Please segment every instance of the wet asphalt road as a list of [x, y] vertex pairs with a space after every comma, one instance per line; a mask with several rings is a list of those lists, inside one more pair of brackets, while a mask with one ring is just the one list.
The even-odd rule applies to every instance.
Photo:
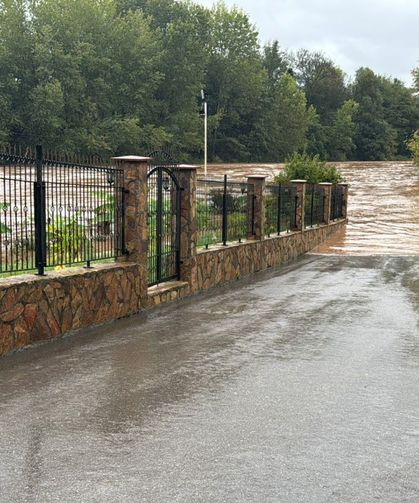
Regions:
[[164, 307], [145, 317], [137, 317], [0, 360], [0, 502], [415, 502], [419, 502], [419, 257], [308, 256], [289, 267], [261, 274], [226, 288]]

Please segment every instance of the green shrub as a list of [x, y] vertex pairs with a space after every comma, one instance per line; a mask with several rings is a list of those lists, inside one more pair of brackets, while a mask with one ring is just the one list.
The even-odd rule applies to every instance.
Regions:
[[[243, 206], [244, 202], [247, 198], [248, 195], [236, 196], [227, 191], [226, 198], [226, 208], [228, 213], [239, 211]], [[222, 213], [223, 207], [223, 189], [212, 189], [209, 195], [213, 206], [216, 211]]]
[[411, 153], [412, 153], [413, 160], [419, 167], [419, 130], [417, 131], [416, 131], [414, 135], [409, 141], [407, 145]]
[[312, 184], [316, 184], [324, 182], [328, 182], [336, 184], [342, 182], [342, 176], [335, 166], [328, 166], [322, 161], [318, 155], [312, 157], [305, 153], [301, 154], [296, 153], [288, 160], [285, 166], [284, 171], [275, 177], [275, 183], [285, 183], [295, 179], [302, 179]]

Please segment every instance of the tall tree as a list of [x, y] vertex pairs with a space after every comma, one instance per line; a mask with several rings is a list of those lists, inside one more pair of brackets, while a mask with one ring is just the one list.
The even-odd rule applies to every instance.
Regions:
[[34, 63], [33, 58], [33, 50], [31, 37], [30, 24], [27, 13], [27, 3], [23, 0], [0, 0], [0, 112], [0, 142], [28, 142], [26, 123], [28, 119], [30, 94], [33, 84]]
[[[322, 158], [337, 160], [342, 157], [346, 157], [346, 153], [342, 152], [342, 141], [337, 132], [342, 129], [344, 116], [348, 117], [349, 107], [342, 108], [348, 95], [344, 73], [332, 61], [319, 52], [310, 52], [306, 50], [300, 50], [296, 54], [294, 62], [297, 81], [306, 94], [308, 104], [314, 107], [316, 113], [308, 131], [308, 152], [313, 155], [319, 154]], [[347, 128], [345, 133], [350, 133], [352, 128]], [[351, 145], [352, 139], [347, 139]]]
[[314, 106], [320, 117], [321, 123], [327, 125], [332, 121], [337, 110], [341, 107], [347, 96], [344, 74], [332, 61], [319, 52], [310, 52], [306, 50], [301, 50], [297, 52], [295, 59], [295, 74], [298, 83], [305, 93], [307, 98], [308, 104]]
[[412, 75], [414, 80], [414, 84], [417, 91], [419, 91], [419, 67], [416, 68], [412, 70]]
[[381, 90], [383, 98], [384, 118], [386, 121], [395, 132], [395, 139], [396, 143], [395, 152], [396, 156], [408, 156], [407, 142], [411, 137], [419, 125], [419, 101], [413, 94], [400, 80], [383, 77], [381, 77]]
[[[164, 139], [174, 149], [178, 152], [177, 156], [196, 156], [202, 149], [202, 126], [199, 114], [199, 101], [200, 91], [204, 84], [208, 55], [210, 15], [209, 10], [199, 5], [187, 2], [179, 2], [172, 0], [131, 0], [122, 3], [124, 11], [139, 9], [145, 14], [150, 21], [153, 31], [159, 42], [161, 53], [161, 57], [153, 72], [160, 74], [160, 83], [156, 90], [156, 105], [154, 112], [153, 121], [166, 131], [167, 135]], [[164, 141], [149, 147], [164, 147]]]
[[276, 40], [265, 45], [263, 49], [263, 66], [266, 71], [269, 85], [274, 87], [283, 74], [290, 71], [291, 63], [291, 59], [287, 53], [280, 48], [279, 42]]
[[338, 161], [344, 161], [351, 158], [355, 150], [356, 144], [355, 146], [354, 137], [356, 129], [356, 125], [354, 121], [355, 116], [359, 107], [358, 103], [353, 100], [346, 100], [343, 104], [336, 112], [333, 123], [328, 129], [326, 143], [327, 155], [326, 159]]
[[214, 129], [210, 142], [210, 152], [213, 159], [219, 158], [227, 160], [245, 160], [250, 158], [250, 152], [247, 144], [253, 125], [253, 120], [263, 88], [266, 75], [263, 69], [257, 32], [244, 12], [236, 8], [228, 9], [223, 3], [218, 3], [211, 10], [210, 38], [209, 43], [209, 57], [207, 69], [206, 85], [209, 96], [209, 110], [219, 118], [219, 123]]
[[384, 106], [384, 102], [381, 83], [379, 76], [375, 75], [373, 71], [368, 68], [361, 68], [357, 71], [353, 89], [353, 96], [355, 100], [359, 105], [355, 118], [356, 127], [355, 140], [357, 147], [356, 155], [358, 160], [384, 160], [393, 156], [396, 149], [396, 135], [395, 131], [388, 123], [385, 119]]
[[315, 113], [312, 107], [307, 108], [307, 102], [303, 91], [299, 89], [293, 77], [285, 72], [273, 86], [268, 86], [267, 91], [264, 95], [263, 104], [255, 121], [255, 126], [251, 136], [252, 140], [251, 150], [256, 159], [267, 161], [283, 161], [296, 151], [302, 150], [305, 146], [307, 130], [314, 117]]
[[[415, 163], [419, 166], [419, 120], [416, 126], [416, 131], [413, 135], [411, 139], [407, 142], [408, 149], [412, 156]], [[412, 75], [414, 79], [415, 92], [413, 94], [413, 98], [416, 102], [417, 106], [419, 106], [419, 67], [412, 70]]]
[[153, 95], [160, 79], [154, 68], [160, 52], [150, 30], [148, 21], [140, 11], [130, 12], [124, 17], [117, 16], [114, 2], [110, 0], [43, 0], [34, 4], [32, 13], [34, 54], [36, 65], [36, 83], [30, 95], [32, 112], [29, 125], [33, 141], [41, 141], [45, 144], [54, 143], [71, 150], [102, 153], [119, 152], [123, 147], [138, 150], [141, 126], [148, 127], [152, 116], [154, 99]]

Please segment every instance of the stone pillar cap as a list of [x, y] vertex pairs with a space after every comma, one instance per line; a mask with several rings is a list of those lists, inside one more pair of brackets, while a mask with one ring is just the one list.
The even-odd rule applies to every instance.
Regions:
[[295, 179], [290, 181], [292, 182], [290, 183], [307, 183], [307, 180], [301, 179]]
[[247, 175], [247, 178], [260, 179], [266, 179], [267, 177], [263, 175]]
[[180, 164], [174, 166], [174, 169], [198, 169], [199, 167], [198, 165]]
[[153, 158], [147, 157], [131, 155], [125, 155], [127, 156], [122, 156], [114, 157], [110, 158], [114, 161], [117, 161], [133, 163], [144, 163], [149, 161]]
[[320, 182], [319, 185], [330, 186], [331, 186], [334, 184], [330, 182]]

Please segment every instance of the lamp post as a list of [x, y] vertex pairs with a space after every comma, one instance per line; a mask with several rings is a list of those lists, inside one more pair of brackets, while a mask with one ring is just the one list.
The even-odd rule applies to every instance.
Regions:
[[203, 88], [201, 91], [201, 96], [203, 108], [204, 122], [204, 173], [205, 179], [207, 176], [207, 161], [208, 139], [207, 129], [208, 123], [208, 95]]

